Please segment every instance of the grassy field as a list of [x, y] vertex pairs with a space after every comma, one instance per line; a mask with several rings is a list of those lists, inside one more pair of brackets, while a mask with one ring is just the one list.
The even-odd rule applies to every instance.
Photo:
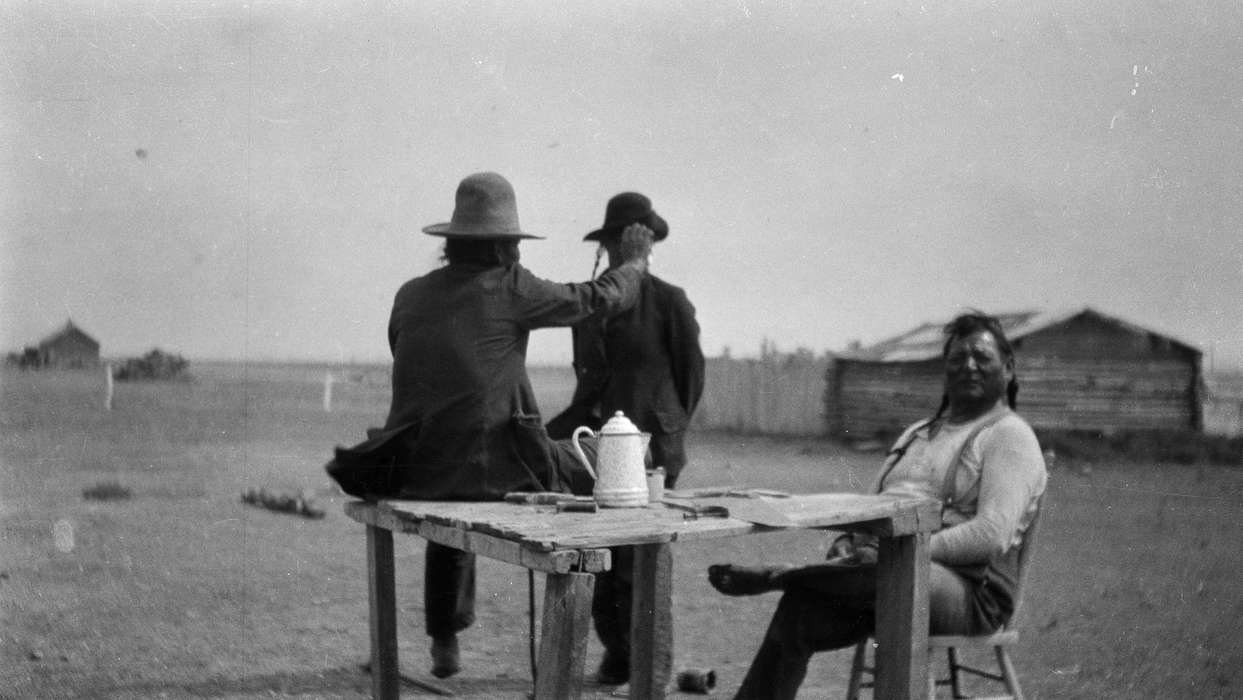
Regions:
[[[103, 411], [103, 373], [5, 372], [0, 377], [0, 698], [366, 697], [369, 683], [356, 666], [367, 654], [366, 597], [362, 527], [341, 515], [341, 502], [321, 470], [334, 444], [351, 444], [384, 418], [388, 392], [382, 369], [336, 369], [331, 413], [323, 409], [324, 367], [194, 365], [195, 383], [117, 384], [113, 410]], [[1104, 461], [1091, 464], [1061, 460], [1054, 467], [1017, 662], [1030, 698], [1239, 697], [1243, 692], [1243, 595], [1239, 580], [1243, 553], [1233, 536], [1243, 519], [1243, 469]], [[727, 599], [707, 586], [704, 570], [714, 561], [810, 561], [823, 555], [823, 536], [799, 532], [675, 547], [675, 665], [715, 668], [723, 696], [739, 682], [778, 598]], [[680, 486], [743, 484], [799, 491], [858, 490], [876, 468], [879, 455], [854, 453], [831, 443], [702, 433], [690, 435], [691, 463]], [[528, 690], [525, 572], [502, 563], [481, 563], [479, 623], [463, 636], [465, 672], [443, 684], [464, 698], [522, 698]], [[411, 675], [426, 676], [428, 643], [421, 631], [421, 541], [398, 542], [399, 628], [403, 666]], [[242, 505], [242, 492], [257, 487], [313, 493], [329, 513], [319, 521]], [[816, 657], [803, 698], [841, 697], [850, 657], [843, 651]], [[533, 373], [547, 416], [570, 394], [565, 370]], [[132, 493], [126, 500], [87, 500], [82, 493], [101, 484], [114, 484]], [[600, 652], [593, 638], [588, 662], [593, 668]]]

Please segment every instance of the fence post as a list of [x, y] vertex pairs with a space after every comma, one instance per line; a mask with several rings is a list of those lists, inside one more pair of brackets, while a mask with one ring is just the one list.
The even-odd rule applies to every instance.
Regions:
[[114, 387], [114, 381], [112, 365], [109, 363], [105, 363], [105, 387], [104, 410], [108, 411], [112, 410], [113, 405]]
[[331, 372], [326, 372], [324, 380], [323, 403], [323, 408], [324, 412], [331, 412], [332, 395], [333, 377]]

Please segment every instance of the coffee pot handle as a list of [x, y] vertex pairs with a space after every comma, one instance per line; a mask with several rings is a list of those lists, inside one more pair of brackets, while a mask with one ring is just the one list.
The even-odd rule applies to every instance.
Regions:
[[573, 433], [571, 439], [574, 449], [581, 463], [593, 480], [598, 480], [596, 474], [579, 443], [579, 435], [583, 433], [588, 433], [594, 438], [599, 437], [592, 429], [586, 426], [579, 426]]

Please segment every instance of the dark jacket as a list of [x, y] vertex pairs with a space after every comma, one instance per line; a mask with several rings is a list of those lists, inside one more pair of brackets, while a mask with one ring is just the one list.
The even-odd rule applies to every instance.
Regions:
[[509, 491], [548, 489], [552, 467], [548, 441], [524, 364], [530, 330], [543, 327], [569, 326], [595, 313], [628, 308], [636, 301], [640, 275], [632, 266], [609, 272], [589, 284], [561, 284], [539, 279], [517, 263], [507, 268], [449, 265], [407, 282], [396, 294], [388, 331], [393, 360], [391, 409], [383, 431], [373, 432], [372, 439], [350, 450], [337, 450], [337, 462], [388, 463], [397, 483], [380, 494], [427, 500], [497, 500]]
[[549, 431], [553, 436], [569, 435], [578, 424], [596, 428], [616, 411], [623, 411], [641, 430], [657, 434], [669, 434], [685, 430], [702, 395], [704, 380], [704, 359], [699, 342], [699, 330], [693, 306], [682, 289], [649, 274], [643, 278], [637, 303], [629, 309], [598, 314], [574, 326], [574, 358], [577, 386], [570, 406], [549, 423]]

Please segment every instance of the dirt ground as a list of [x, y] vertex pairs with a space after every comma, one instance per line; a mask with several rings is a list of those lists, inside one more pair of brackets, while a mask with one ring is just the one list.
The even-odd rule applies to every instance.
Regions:
[[[101, 411], [95, 385], [81, 377], [5, 373], [0, 384], [0, 698], [360, 698], [369, 695], [368, 678], [357, 669], [368, 653], [367, 607], [362, 526], [346, 518], [321, 469], [333, 444], [353, 442], [384, 413], [375, 393], [341, 394], [331, 413], [324, 412], [314, 383], [254, 372], [187, 385], [119, 386], [113, 411]], [[1077, 464], [1055, 462], [1016, 663], [1030, 698], [1238, 697], [1243, 690], [1243, 597], [1238, 579], [1242, 555], [1233, 535], [1243, 513], [1243, 469], [1113, 463]], [[705, 570], [714, 561], [811, 561], [823, 556], [823, 534], [795, 532], [675, 546], [675, 666], [715, 669], [718, 695], [728, 697], [742, 676], [778, 598], [774, 595], [738, 599], [719, 595], [707, 585]], [[822, 441], [694, 433], [688, 442], [692, 460], [680, 486], [753, 485], [799, 492], [860, 489], [880, 459]], [[464, 671], [439, 684], [464, 698], [525, 698], [531, 687], [527, 643], [527, 579], [524, 569], [481, 560], [479, 621], [462, 636]], [[422, 542], [398, 540], [399, 636], [403, 672], [430, 681], [421, 592]], [[261, 487], [314, 493], [328, 515], [316, 521], [244, 505], [242, 491]], [[817, 655], [801, 698], [841, 697], [849, 662], [848, 651]], [[102, 482], [117, 482], [133, 492], [125, 501], [86, 500], [81, 491]], [[592, 638], [587, 671], [594, 670], [601, 649]], [[408, 685], [402, 697], [437, 697]], [[612, 688], [595, 687], [589, 697], [610, 697]]]

